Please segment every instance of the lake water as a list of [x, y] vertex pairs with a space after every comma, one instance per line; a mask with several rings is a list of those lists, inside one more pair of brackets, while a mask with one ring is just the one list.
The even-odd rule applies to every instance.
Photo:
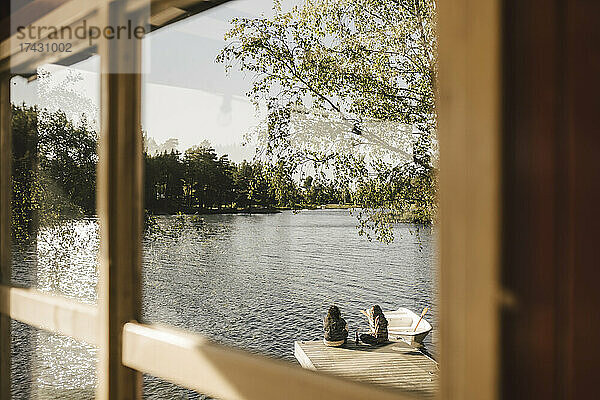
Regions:
[[[160, 216], [146, 233], [144, 241], [143, 288], [143, 322], [160, 323], [202, 333], [222, 343], [294, 362], [293, 341], [322, 338], [322, 317], [331, 303], [338, 305], [352, 332], [357, 328], [365, 330], [369, 327], [359, 310], [378, 303], [386, 310], [404, 306], [419, 312], [426, 306], [431, 306], [427, 317], [435, 329], [437, 325], [435, 249], [432, 228], [398, 223], [395, 229], [396, 240], [391, 245], [368, 241], [356, 232], [356, 219], [346, 210], [311, 210], [296, 213], [288, 211], [277, 214], [243, 215], [210, 215], [199, 218], [180, 216]], [[65, 398], [65, 392], [75, 399], [91, 397], [95, 383], [95, 348], [68, 338], [35, 330], [22, 324], [13, 322], [13, 381], [15, 398]], [[63, 226], [40, 232], [35, 248], [15, 252], [13, 278], [15, 283], [55, 292], [89, 303], [95, 303], [96, 263], [98, 233], [96, 220], [69, 222]], [[145, 397], [154, 399], [201, 398], [199, 395], [152, 377], [144, 377]], [[435, 333], [427, 338], [425, 344], [430, 352], [435, 353]], [[60, 388], [60, 396], [53, 394], [56, 387]]]

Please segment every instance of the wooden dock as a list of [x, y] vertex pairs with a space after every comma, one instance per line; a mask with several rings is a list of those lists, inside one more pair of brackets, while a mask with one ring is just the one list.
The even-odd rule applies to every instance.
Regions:
[[375, 384], [429, 398], [433, 398], [438, 388], [438, 366], [436, 362], [422, 352], [403, 342], [396, 342], [378, 347], [374, 347], [361, 344], [357, 345], [352, 341], [342, 347], [336, 348], [325, 346], [322, 341], [295, 341], [294, 355], [302, 367], [328, 373], [358, 381]]

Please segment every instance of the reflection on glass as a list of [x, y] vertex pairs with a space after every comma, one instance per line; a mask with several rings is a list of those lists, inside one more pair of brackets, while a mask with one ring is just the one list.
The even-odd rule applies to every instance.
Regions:
[[[98, 160], [97, 147], [99, 124], [98, 94], [99, 82], [97, 57], [93, 57], [71, 67], [48, 65], [39, 67], [35, 76], [27, 78], [16, 76], [11, 81], [13, 164], [12, 229], [12, 284], [57, 294], [89, 304], [96, 304], [97, 266], [99, 239], [95, 206], [96, 168]], [[13, 398], [54, 399], [93, 399], [96, 382], [96, 348], [67, 337], [48, 333], [14, 321], [12, 327], [12, 382]]]
[[[399, 379], [390, 379], [336, 364], [328, 371], [432, 397], [436, 388], [437, 366], [424, 354], [435, 355], [437, 321], [436, 248], [433, 224], [436, 214], [437, 147], [434, 96], [436, 73], [435, 3], [431, 1], [400, 3], [392, 1], [304, 1], [242, 0], [228, 3], [152, 33], [145, 39], [144, 48], [153, 50], [143, 60], [151, 73], [144, 76], [142, 113], [144, 137], [146, 231], [144, 235], [143, 292], [143, 319], [200, 332], [222, 343], [294, 362], [294, 342], [303, 341], [323, 346], [323, 318], [331, 304], [337, 304], [349, 326], [352, 344], [357, 331], [369, 333], [369, 323], [360, 311], [377, 304], [388, 313], [389, 338], [395, 340], [417, 320], [426, 307], [425, 321], [435, 327], [433, 333], [424, 337], [422, 359], [429, 369], [410, 382], [411, 371], [390, 371]], [[394, 353], [406, 354], [415, 350], [407, 344], [374, 350], [361, 343], [345, 350], [380, 351], [382, 364], [390, 364]], [[171, 393], [173, 387], [147, 376], [145, 394]], [[401, 306], [415, 312], [401, 317]], [[385, 370], [383, 365], [372, 365], [372, 371]]]
[[95, 197], [98, 131], [99, 127], [97, 58], [93, 57], [72, 68], [50, 65], [40, 67], [34, 81], [15, 76], [11, 82], [13, 156], [13, 184], [12, 219], [13, 249], [13, 285], [35, 287], [41, 290], [54, 292], [88, 303], [94, 303], [96, 299], [98, 232], [95, 214]]
[[41, 229], [37, 237], [37, 287], [60, 293], [65, 296], [78, 299], [83, 302], [94, 303], [96, 296], [95, 290], [97, 282], [97, 255], [99, 243], [98, 226], [96, 218], [82, 218], [63, 221], [59, 224]]
[[[339, 307], [351, 333], [369, 331], [369, 324], [360, 312], [378, 303], [386, 312], [405, 306], [418, 314], [428, 305], [427, 321], [437, 326], [434, 221], [436, 214], [437, 155], [434, 92], [436, 73], [435, 7], [433, 2], [359, 1], [293, 1], [251, 0], [231, 2], [153, 32], [145, 40], [144, 64], [143, 109], [146, 219], [144, 236], [143, 315], [145, 321], [165, 323], [203, 333], [220, 342], [293, 362], [296, 340], [323, 347], [323, 317], [332, 303]], [[89, 303], [96, 302], [98, 225], [95, 215], [95, 172], [97, 161], [98, 103], [97, 57], [71, 67], [43, 66], [34, 80], [13, 79], [14, 192], [13, 197], [14, 283], [57, 293]], [[16, 382], [29, 382], [30, 393], [70, 389], [86, 363], [92, 365], [93, 351], [85, 348], [69, 365], [68, 357], [52, 362], [44, 356], [77, 346], [70, 340], [16, 328], [23, 339], [18, 354], [26, 359], [27, 373], [15, 370]], [[147, 375], [143, 392], [149, 398], [200, 396]], [[419, 353], [405, 346], [377, 349], [351, 343], [344, 349], [355, 356], [379, 352], [383, 364], [395, 353]], [[436, 371], [417, 383], [400, 375], [389, 386], [432, 395]], [[373, 382], [370, 371], [352, 370], [344, 375]], [[425, 337], [424, 345], [429, 353], [436, 353], [435, 334]]]
[[66, 336], [59, 335], [36, 329], [28, 325], [12, 321], [12, 395], [13, 399], [76, 400], [93, 399], [96, 382], [96, 348]]

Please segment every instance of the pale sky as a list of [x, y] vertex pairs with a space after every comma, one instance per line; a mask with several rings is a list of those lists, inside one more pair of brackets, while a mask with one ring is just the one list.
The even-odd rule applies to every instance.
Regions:
[[[272, 0], [235, 0], [149, 34], [144, 40], [143, 55], [144, 76], [142, 114], [143, 129], [159, 144], [170, 138], [178, 138], [180, 151], [206, 140], [210, 141], [216, 148], [241, 144], [245, 133], [260, 121], [254, 108], [245, 95], [249, 88], [250, 77], [235, 70], [227, 78], [223, 65], [214, 62], [216, 56], [225, 43], [223, 37], [228, 28], [228, 21], [234, 17], [255, 17], [261, 14], [272, 15]], [[39, 79], [29, 83], [19, 78], [14, 78], [11, 96], [14, 103], [36, 104], [41, 107], [55, 109], [57, 104], [72, 117], [83, 112], [94, 115], [99, 103], [99, 60], [97, 56], [70, 67], [46, 66], [53, 76], [45, 81]], [[63, 83], [72, 70], [83, 79], [64, 87]], [[234, 161], [252, 157], [253, 149], [245, 149], [238, 155], [233, 155]]]

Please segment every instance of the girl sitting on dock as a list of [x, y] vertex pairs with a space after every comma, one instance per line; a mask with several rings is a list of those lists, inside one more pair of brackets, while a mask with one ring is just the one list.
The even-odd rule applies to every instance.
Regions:
[[360, 334], [360, 340], [365, 343], [371, 345], [376, 345], [386, 343], [388, 340], [388, 322], [384, 315], [382, 310], [379, 305], [374, 305], [366, 314], [369, 319], [372, 334]]
[[341, 316], [340, 310], [337, 306], [333, 305], [329, 308], [327, 315], [324, 319], [324, 337], [323, 341], [326, 346], [337, 347], [345, 344], [348, 334], [348, 326], [345, 320]]

